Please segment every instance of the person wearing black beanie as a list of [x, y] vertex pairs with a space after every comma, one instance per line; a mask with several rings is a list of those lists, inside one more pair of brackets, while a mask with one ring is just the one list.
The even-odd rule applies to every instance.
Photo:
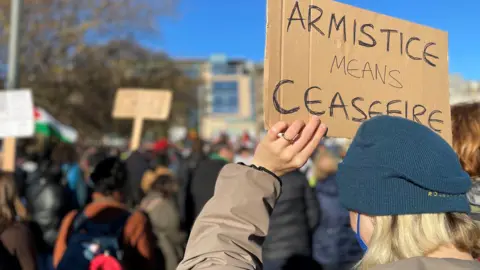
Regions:
[[358, 269], [480, 269], [480, 263], [474, 260], [480, 255], [480, 230], [469, 216], [470, 206], [466, 195], [471, 187], [469, 175], [464, 171], [455, 153], [448, 143], [437, 134], [423, 125], [402, 118], [386, 116], [377, 116], [363, 123], [359, 129], [343, 161], [339, 166], [337, 177], [341, 202], [350, 212], [351, 225], [357, 236], [359, 242], [366, 252], [362, 260], [358, 265]]

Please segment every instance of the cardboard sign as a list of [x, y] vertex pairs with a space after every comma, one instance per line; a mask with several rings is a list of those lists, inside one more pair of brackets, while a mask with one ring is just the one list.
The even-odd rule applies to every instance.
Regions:
[[142, 89], [119, 89], [117, 92], [113, 112], [113, 117], [118, 118], [132, 118], [139, 117], [150, 120], [165, 120], [169, 117], [172, 100], [172, 92], [167, 90], [154, 89], [150, 90]]
[[142, 89], [119, 89], [115, 99], [114, 108], [112, 113], [114, 118], [131, 118], [134, 120], [130, 145], [130, 149], [134, 150], [138, 149], [140, 144], [144, 120], [164, 120], [168, 119], [170, 113], [172, 100], [172, 92], [167, 90], [154, 89], [150, 90]]
[[265, 125], [267, 129], [281, 119], [290, 123], [297, 119], [307, 120], [313, 115], [318, 115], [329, 128], [329, 136], [350, 138], [354, 136], [361, 122], [378, 115], [389, 115], [403, 117], [425, 125], [439, 134], [451, 144], [451, 121], [449, 101], [448, 62], [448, 36], [445, 32], [329, 0], [268, 0], [264, 101]]
[[15, 138], [31, 137], [34, 133], [35, 125], [33, 102], [32, 94], [30, 89], [19, 89], [17, 90], [8, 90], [0, 92], [0, 138], [3, 138], [2, 151], [2, 158], [1, 162], [2, 170], [6, 172], [14, 172], [15, 168], [15, 158], [16, 142]]
[[23, 89], [19, 90], [9, 90], [0, 92], [0, 138], [13, 137], [18, 138], [27, 137], [31, 137], [34, 133], [35, 121], [34, 117], [33, 100], [31, 90], [27, 89]]

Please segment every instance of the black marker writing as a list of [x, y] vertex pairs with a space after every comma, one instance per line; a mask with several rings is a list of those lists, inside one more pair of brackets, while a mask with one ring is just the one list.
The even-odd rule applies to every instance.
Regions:
[[[427, 107], [421, 104], [416, 104], [409, 108], [409, 102], [398, 99], [392, 100], [374, 100], [367, 102], [364, 97], [357, 96], [349, 102], [345, 102], [345, 100], [340, 92], [336, 92], [329, 97], [318, 93], [323, 93], [322, 89], [318, 86], [312, 86], [304, 90], [304, 107], [310, 114], [325, 117], [325, 115], [332, 118], [341, 120], [341, 119], [359, 123], [376, 116], [383, 115], [404, 116], [404, 118], [410, 119], [418, 123], [426, 123], [434, 132], [441, 133], [444, 123], [442, 111], [438, 110], [429, 111]], [[295, 84], [293, 80], [281, 80], [277, 84], [273, 93], [273, 101], [275, 110], [281, 114], [294, 114], [301, 110], [301, 106], [296, 106], [290, 109], [285, 109], [285, 104], [281, 105], [279, 99], [280, 88], [287, 84], [291, 86], [297, 92], [302, 89], [295, 89]], [[323, 104], [323, 100], [328, 100], [329, 104]], [[325, 109], [330, 110], [328, 115]], [[351, 103], [351, 106], [346, 105]]]
[[[295, 23], [305, 31], [317, 33], [330, 39], [333, 31], [341, 32], [343, 42], [350, 42], [354, 45], [357, 45], [368, 48], [372, 48], [380, 46], [384, 46], [385, 53], [395, 53], [401, 55], [405, 52], [412, 61], [422, 61], [432, 67], [436, 67], [439, 57], [433, 53], [438, 43], [427, 40], [423, 40], [419, 37], [407, 35], [398, 29], [384, 28], [380, 27], [369, 22], [362, 22], [350, 15], [339, 14], [333, 13], [327, 14], [323, 8], [317, 5], [302, 6], [299, 1], [295, 1], [290, 12], [287, 25], [287, 33]], [[308, 19], [302, 14], [302, 10], [306, 14], [308, 7]], [[325, 34], [328, 30], [328, 35]]]
[[[300, 21], [302, 25], [302, 28], [305, 29], [304, 19], [301, 12], [298, 1], [297, 0], [294, 7], [292, 10], [290, 17], [289, 16], [288, 21], [287, 32], [288, 32], [292, 23], [292, 21]], [[298, 17], [294, 17], [296, 12], [297, 14], [298, 12]]]
[[294, 81], [290, 80], [283, 80], [279, 82], [276, 87], [273, 94], [273, 103], [275, 107], [276, 110], [282, 114], [291, 114], [296, 112], [301, 109], [299, 108], [301, 107], [297, 107], [290, 109], [283, 109], [278, 101], [278, 93], [280, 89], [280, 87], [284, 84], [294, 84]]

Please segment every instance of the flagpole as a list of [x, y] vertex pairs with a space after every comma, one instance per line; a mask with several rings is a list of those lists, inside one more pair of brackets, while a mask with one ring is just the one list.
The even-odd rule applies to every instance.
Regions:
[[7, 87], [7, 89], [15, 89], [19, 87], [18, 71], [18, 67], [19, 41], [20, 29], [21, 15], [21, 11], [23, 4], [23, 0], [11, 0], [11, 12], [10, 23], [8, 61]]
[[[7, 90], [17, 89], [19, 86], [18, 66], [19, 60], [19, 38], [20, 34], [21, 12], [23, 4], [23, 0], [11, 0], [11, 7], [9, 37], [8, 60], [8, 69], [6, 87]], [[6, 172], [14, 172], [15, 168], [15, 160], [16, 140], [12, 136], [3, 140], [2, 170]]]

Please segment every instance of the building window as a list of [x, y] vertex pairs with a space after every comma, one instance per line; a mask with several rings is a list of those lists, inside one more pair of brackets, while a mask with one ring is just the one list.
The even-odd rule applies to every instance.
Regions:
[[182, 67], [182, 70], [185, 75], [192, 79], [196, 79], [200, 77], [200, 66], [196, 64], [192, 64], [194, 65], [190, 65]]
[[214, 75], [234, 75], [238, 73], [238, 70], [236, 65], [225, 63], [212, 63], [211, 66], [211, 73]]
[[238, 81], [217, 81], [213, 83], [212, 90], [213, 100], [212, 109], [213, 113], [237, 113], [239, 105], [238, 92]]

